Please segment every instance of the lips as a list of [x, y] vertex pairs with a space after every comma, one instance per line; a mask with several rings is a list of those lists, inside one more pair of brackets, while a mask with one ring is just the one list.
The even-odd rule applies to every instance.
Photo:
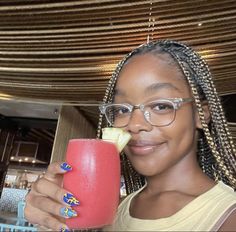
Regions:
[[158, 148], [165, 143], [163, 142], [155, 142], [144, 140], [131, 140], [128, 144], [129, 150], [133, 153], [131, 154], [138, 155], [147, 155], [152, 153]]

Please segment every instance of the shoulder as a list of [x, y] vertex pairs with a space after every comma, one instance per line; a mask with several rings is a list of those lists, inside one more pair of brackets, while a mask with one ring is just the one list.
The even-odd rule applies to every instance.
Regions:
[[219, 230], [220, 231], [235, 231], [236, 229], [236, 204], [234, 210], [230, 215], [229, 215], [223, 223]]
[[217, 185], [218, 188], [216, 189], [219, 190], [215, 192], [220, 195], [221, 194], [225, 197], [221, 200], [225, 199], [225, 201], [228, 197], [230, 199], [228, 200], [234, 201], [232, 202], [236, 201], [236, 193], [233, 188], [230, 187], [222, 182], [219, 182]]
[[219, 231], [235, 231], [236, 229], [236, 194], [234, 190], [230, 187], [221, 182], [218, 186], [220, 187], [222, 195], [221, 195], [219, 191], [220, 201], [215, 204], [220, 204], [222, 213], [220, 218], [217, 223], [219, 225], [215, 228], [218, 228]]

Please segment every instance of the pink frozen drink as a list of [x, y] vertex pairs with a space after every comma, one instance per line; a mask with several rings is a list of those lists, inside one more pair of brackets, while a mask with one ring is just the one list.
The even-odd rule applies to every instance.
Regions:
[[70, 229], [99, 228], [112, 223], [119, 203], [120, 179], [120, 163], [119, 152], [116, 146], [112, 143], [97, 139], [73, 139], [69, 141], [66, 156], [66, 162], [72, 166], [72, 170], [64, 175], [64, 188], [71, 192], [80, 202], [80, 205], [72, 208], [77, 211], [78, 215], [77, 217], [66, 219], [66, 224]]

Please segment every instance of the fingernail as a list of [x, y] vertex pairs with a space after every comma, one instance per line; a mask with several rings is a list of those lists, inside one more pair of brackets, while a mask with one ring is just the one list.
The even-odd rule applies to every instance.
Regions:
[[74, 195], [70, 193], [66, 193], [65, 195], [64, 193], [63, 200], [64, 202], [71, 206], [77, 206], [81, 203], [74, 197]]
[[72, 169], [72, 167], [68, 164], [65, 162], [60, 165], [61, 169], [62, 169], [67, 172], [67, 171], [71, 171]]
[[67, 218], [76, 217], [77, 216], [77, 212], [74, 210], [68, 207], [64, 207], [60, 209], [60, 213], [63, 217]]
[[69, 230], [69, 228], [65, 226], [62, 226], [60, 230], [60, 232], [70, 232], [72, 230]]

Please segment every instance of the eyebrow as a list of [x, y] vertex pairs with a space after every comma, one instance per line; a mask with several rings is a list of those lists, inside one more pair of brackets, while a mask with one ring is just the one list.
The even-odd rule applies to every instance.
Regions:
[[[147, 87], [145, 91], [148, 93], [154, 93], [162, 89], [166, 89], [175, 90], [181, 93], [181, 90], [177, 88], [177, 87], [170, 83], [155, 83]], [[120, 89], [115, 89], [114, 92], [115, 95], [125, 95], [125, 93]]]
[[146, 91], [150, 93], [150, 92], [152, 93], [160, 90], [163, 89], [178, 90], [176, 91], [181, 92], [181, 90], [177, 88], [177, 87], [170, 83], [155, 83], [151, 85], [146, 88]]

